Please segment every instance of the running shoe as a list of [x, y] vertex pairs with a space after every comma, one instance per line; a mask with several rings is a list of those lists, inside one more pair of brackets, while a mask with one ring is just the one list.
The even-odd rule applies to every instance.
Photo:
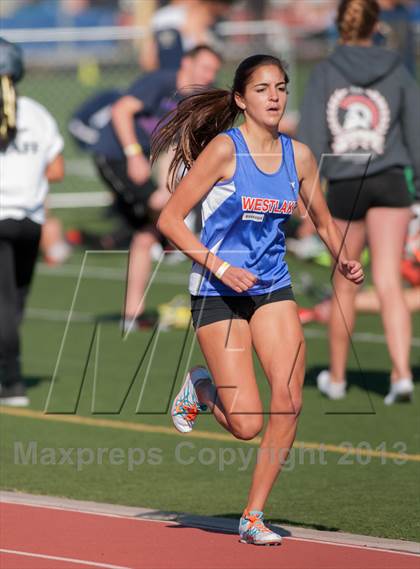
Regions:
[[331, 379], [330, 372], [327, 370], [323, 370], [317, 377], [317, 384], [318, 390], [329, 398], [333, 400], [337, 400], [345, 398], [346, 394], [346, 385], [347, 385], [345, 381], [339, 382], [333, 382]]
[[201, 366], [193, 367], [188, 373], [185, 380], [179, 392], [175, 398], [172, 407], [171, 413], [173, 422], [176, 429], [182, 433], [187, 433], [192, 431], [199, 412], [207, 410], [207, 406], [199, 403], [195, 387], [202, 380], [212, 381], [207, 369]]
[[126, 334], [140, 330], [149, 330], [155, 327], [159, 321], [159, 315], [157, 311], [153, 310], [147, 310], [139, 315], [134, 319], [128, 316], [124, 319], [120, 319], [120, 327], [125, 335]]
[[391, 384], [390, 391], [384, 400], [385, 405], [391, 405], [397, 402], [410, 402], [412, 399], [414, 390], [414, 386], [413, 382], [411, 378], [402, 378]]
[[66, 241], [62, 240], [56, 243], [55, 243], [46, 250], [44, 254], [44, 259], [45, 263], [51, 266], [57, 266], [62, 264], [66, 262], [70, 256], [72, 252], [72, 246]]
[[25, 386], [22, 382], [18, 382], [10, 385], [0, 385], [0, 405], [4, 405], [14, 407], [25, 407], [29, 405], [29, 399], [26, 394], [26, 390]]
[[298, 258], [304, 260], [309, 260], [314, 258], [320, 255], [325, 250], [325, 246], [322, 242], [317, 235], [310, 235], [299, 239], [289, 238], [287, 240], [287, 250], [292, 253]]
[[257, 545], [280, 545], [282, 541], [281, 536], [268, 528], [264, 523], [263, 512], [255, 510], [249, 512], [245, 510], [240, 520], [239, 529], [240, 542], [243, 543]]

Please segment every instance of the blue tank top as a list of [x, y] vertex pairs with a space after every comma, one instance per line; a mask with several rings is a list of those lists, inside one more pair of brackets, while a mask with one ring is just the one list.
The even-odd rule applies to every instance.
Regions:
[[224, 284], [208, 270], [198, 263], [193, 263], [189, 286], [190, 293], [194, 295], [216, 296], [220, 295], [233, 296], [241, 296], [265, 294], [290, 285], [291, 281], [287, 265], [284, 260], [285, 250], [285, 237], [281, 227], [290, 217], [297, 205], [299, 182], [294, 160], [292, 140], [284, 134], [278, 134], [282, 147], [282, 162], [278, 170], [270, 175], [259, 169], [250, 153], [244, 138], [239, 128], [234, 128], [224, 132], [234, 141], [236, 153], [236, 168], [233, 177], [229, 180], [218, 183], [207, 194], [201, 205], [203, 227], [200, 238], [201, 242], [218, 257], [234, 266], [246, 269], [258, 277], [258, 282], [244, 293], [238, 293]]

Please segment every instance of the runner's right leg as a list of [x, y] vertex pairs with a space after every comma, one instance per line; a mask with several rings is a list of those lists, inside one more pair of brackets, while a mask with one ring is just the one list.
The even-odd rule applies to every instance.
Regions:
[[197, 328], [197, 337], [214, 383], [214, 388], [208, 382], [199, 384], [197, 388], [197, 393], [200, 403], [207, 405], [214, 415], [217, 421], [237, 438], [246, 440], [254, 438], [260, 431], [263, 425], [262, 405], [255, 376], [252, 354], [252, 344], [249, 323], [243, 319], [233, 319], [220, 321]]

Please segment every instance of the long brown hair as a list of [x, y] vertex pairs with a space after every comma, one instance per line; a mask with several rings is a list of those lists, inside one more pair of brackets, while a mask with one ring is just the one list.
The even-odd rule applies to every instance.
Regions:
[[340, 36], [341, 42], [350, 42], [369, 38], [373, 31], [379, 17], [380, 9], [377, 0], [342, 0], [338, 9], [337, 20], [337, 24]]
[[282, 71], [285, 77], [285, 83], [289, 82], [285, 63], [278, 58], [270, 55], [254, 55], [243, 60], [236, 70], [232, 89], [208, 89], [199, 91], [186, 97], [178, 104], [177, 108], [162, 119], [153, 134], [151, 147], [152, 163], [156, 161], [159, 155], [171, 148], [176, 149], [170, 165], [168, 183], [172, 192], [177, 182], [177, 176], [181, 169], [190, 169], [192, 165], [206, 145], [217, 135], [233, 126], [238, 116], [242, 111], [236, 104], [234, 94], [244, 95], [246, 87], [254, 71], [259, 67], [267, 65], [274, 65]]

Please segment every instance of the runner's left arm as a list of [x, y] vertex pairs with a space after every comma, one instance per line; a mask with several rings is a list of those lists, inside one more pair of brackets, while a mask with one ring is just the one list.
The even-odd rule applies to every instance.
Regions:
[[332, 218], [326, 203], [321, 187], [319, 176], [317, 163], [314, 156], [309, 148], [303, 144], [296, 141], [293, 142], [296, 165], [300, 183], [300, 196], [312, 220], [319, 235], [331, 253], [337, 265], [338, 270], [349, 280], [357, 284], [361, 284], [364, 278], [362, 266], [358, 261], [349, 259], [345, 245], [343, 236]]

